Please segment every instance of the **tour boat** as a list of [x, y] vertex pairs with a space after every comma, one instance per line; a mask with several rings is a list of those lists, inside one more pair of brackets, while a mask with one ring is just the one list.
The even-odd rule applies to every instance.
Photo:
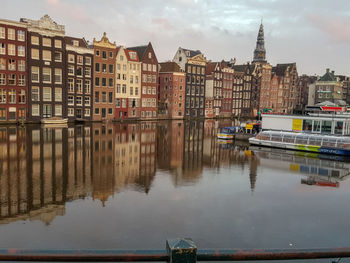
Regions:
[[262, 131], [255, 137], [249, 138], [249, 144], [255, 145], [295, 150], [327, 154], [332, 154], [350, 156], [350, 137], [336, 136], [320, 134], [312, 134], [302, 133], [270, 131]]
[[220, 132], [217, 134], [217, 138], [219, 139], [230, 140], [234, 139], [235, 134], [238, 128], [234, 126], [230, 127], [226, 127], [220, 128]]
[[41, 120], [41, 123], [44, 124], [66, 124], [68, 123], [68, 119], [66, 117], [65, 119], [57, 117], [52, 117], [50, 118], [45, 118]]

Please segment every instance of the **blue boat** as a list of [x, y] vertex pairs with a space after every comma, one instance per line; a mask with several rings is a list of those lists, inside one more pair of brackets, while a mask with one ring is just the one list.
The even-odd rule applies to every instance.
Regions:
[[239, 128], [240, 127], [232, 126], [230, 127], [226, 127], [220, 128], [220, 132], [217, 135], [218, 139], [229, 140], [235, 139], [234, 138], [234, 137]]

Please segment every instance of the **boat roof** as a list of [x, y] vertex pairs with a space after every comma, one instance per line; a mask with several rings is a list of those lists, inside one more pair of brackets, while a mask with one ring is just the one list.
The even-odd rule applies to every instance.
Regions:
[[312, 137], [316, 139], [325, 139], [342, 140], [348, 142], [350, 142], [350, 137], [340, 136], [324, 134], [307, 133], [299, 132], [292, 132], [278, 131], [266, 130], [259, 133], [264, 134], [283, 136], [289, 136], [308, 137]]

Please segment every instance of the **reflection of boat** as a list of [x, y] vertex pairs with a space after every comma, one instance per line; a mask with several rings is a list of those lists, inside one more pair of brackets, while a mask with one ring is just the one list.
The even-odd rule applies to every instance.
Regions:
[[45, 118], [41, 120], [41, 123], [44, 124], [66, 124], [68, 123], [68, 119], [66, 117], [65, 119], [57, 117], [52, 117], [50, 118]]
[[226, 127], [220, 128], [220, 132], [217, 135], [218, 139], [223, 139], [225, 140], [234, 139], [234, 137], [236, 133], [238, 128], [234, 126], [230, 127]]
[[348, 137], [333, 136], [329, 135], [317, 134], [297, 133], [291, 132], [266, 131], [262, 131], [255, 137], [249, 139], [250, 144], [262, 146], [274, 147], [276, 148], [287, 149], [319, 153], [330, 154], [343, 155], [350, 156], [350, 138]]
[[304, 152], [263, 147], [250, 146], [249, 149], [253, 151], [256, 156], [260, 159], [260, 165], [285, 170], [292, 172], [301, 174], [304, 177], [300, 180], [302, 184], [325, 186], [337, 187], [340, 181], [342, 181], [349, 177], [350, 173], [350, 167], [349, 158], [344, 156], [337, 156], [343, 158], [343, 163], [338, 160], [334, 160], [332, 155], [328, 155]]

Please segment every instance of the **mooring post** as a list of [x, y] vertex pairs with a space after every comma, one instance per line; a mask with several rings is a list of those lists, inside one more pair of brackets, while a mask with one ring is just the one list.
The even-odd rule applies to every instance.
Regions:
[[168, 239], [166, 242], [166, 246], [167, 252], [169, 256], [169, 263], [195, 263], [197, 260], [197, 248], [195, 244], [192, 239], [188, 238], [177, 238], [175, 239]]

